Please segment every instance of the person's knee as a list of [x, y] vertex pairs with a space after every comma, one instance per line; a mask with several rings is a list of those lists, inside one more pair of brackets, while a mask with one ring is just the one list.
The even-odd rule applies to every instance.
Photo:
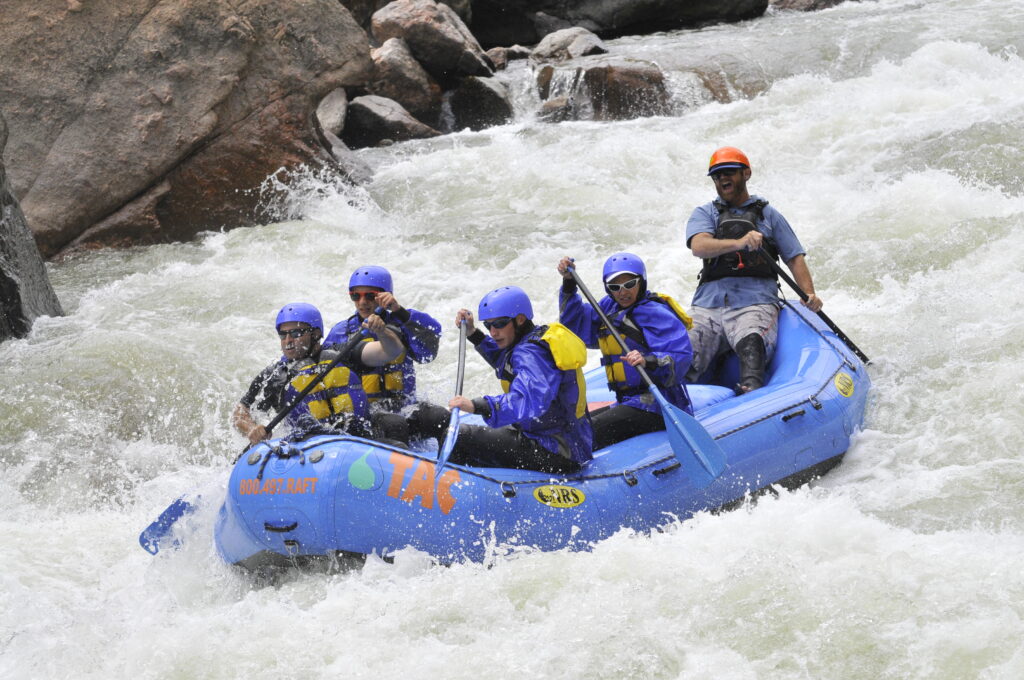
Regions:
[[767, 361], [767, 350], [763, 339], [758, 333], [752, 333], [743, 337], [737, 344], [735, 350], [740, 362], [739, 392], [747, 392], [762, 387], [764, 383], [764, 377]]

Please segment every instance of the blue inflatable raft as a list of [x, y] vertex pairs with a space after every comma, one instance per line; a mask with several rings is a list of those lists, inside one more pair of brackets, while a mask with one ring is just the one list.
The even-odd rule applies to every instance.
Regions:
[[[226, 562], [254, 569], [267, 565], [290, 565], [345, 556], [375, 554], [385, 557], [410, 545], [445, 563], [483, 560], [495, 550], [513, 546], [529, 546], [544, 550], [586, 549], [624, 527], [644, 531], [700, 511], [723, 508], [776, 483], [790, 486], [804, 482], [838, 464], [863, 420], [870, 380], [863, 364], [818, 318], [799, 305], [786, 305], [780, 314], [779, 340], [766, 387], [740, 397], [720, 385], [689, 386], [696, 417], [723, 449], [728, 467], [709, 485], [699, 488], [688, 479], [663, 432], [646, 434], [596, 452], [593, 461], [579, 473], [561, 479], [537, 472], [449, 465], [435, 477], [435, 453], [403, 449], [349, 436], [317, 436], [294, 444], [274, 440], [258, 445], [235, 463], [215, 530], [216, 549]], [[592, 408], [613, 400], [600, 369], [588, 374], [588, 395]], [[729, 385], [736, 362], [723, 368]]]

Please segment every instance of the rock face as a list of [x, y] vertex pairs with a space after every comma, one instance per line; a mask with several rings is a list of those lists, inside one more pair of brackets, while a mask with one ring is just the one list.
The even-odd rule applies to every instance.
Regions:
[[[29, 332], [33, 320], [39, 316], [46, 315], [54, 316], [62, 313], [59, 302], [48, 279], [45, 268], [23, 214], [11, 190], [4, 164], [0, 160], [0, 341], [23, 336]], [[8, 135], [6, 123], [0, 115], [0, 155], [6, 145]]]
[[744, 20], [761, 16], [767, 8], [769, 0], [474, 0], [471, 29], [481, 44], [488, 47], [516, 44], [535, 44], [548, 33], [569, 26], [581, 26], [605, 37], [670, 30], [707, 23]]
[[468, 128], [475, 131], [507, 123], [513, 117], [513, 108], [510, 96], [505, 86], [493, 78], [471, 77], [464, 78], [459, 86], [451, 94], [449, 102], [455, 122], [455, 129]]
[[321, 97], [338, 87], [364, 87], [372, 71], [367, 35], [337, 0], [193, 0], [121, 0], [117, 2], [67, 3], [50, 0], [6, 0], [0, 35], [0, 104], [13, 132], [7, 162], [20, 170], [14, 188], [45, 256], [49, 256], [74, 243], [141, 243], [187, 238], [213, 226], [233, 227], [260, 219], [257, 188], [270, 173], [304, 164], [334, 163], [318, 142], [311, 117]]

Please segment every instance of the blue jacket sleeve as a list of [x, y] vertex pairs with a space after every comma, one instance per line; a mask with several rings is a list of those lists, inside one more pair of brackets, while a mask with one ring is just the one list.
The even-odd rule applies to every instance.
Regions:
[[564, 285], [559, 292], [559, 321], [584, 341], [587, 347], [594, 349], [598, 348], [598, 330], [600, 326], [600, 319], [589, 303], [583, 303], [581, 297], [574, 287], [570, 293]]
[[403, 341], [407, 348], [409, 356], [418, 363], [426, 363], [432, 361], [437, 355], [442, 328], [439, 322], [428, 314], [412, 309], [405, 309], [391, 315], [392, 323], [397, 322], [402, 330]]
[[657, 302], [649, 302], [636, 306], [633, 316], [638, 325], [643, 329], [645, 338], [650, 349], [648, 356], [653, 355], [656, 364], [653, 368], [649, 365], [646, 367], [651, 378], [660, 385], [667, 387], [681, 382], [691, 363], [693, 354], [692, 346], [685, 325], [670, 309]]
[[486, 424], [492, 427], [498, 427], [517, 424], [524, 425], [530, 420], [544, 415], [557, 395], [561, 380], [561, 372], [544, 349], [534, 343], [524, 342], [515, 348], [513, 355], [513, 365], [516, 375], [510, 386], [509, 392], [501, 395], [484, 397], [490, 407], [490, 413], [485, 419]]

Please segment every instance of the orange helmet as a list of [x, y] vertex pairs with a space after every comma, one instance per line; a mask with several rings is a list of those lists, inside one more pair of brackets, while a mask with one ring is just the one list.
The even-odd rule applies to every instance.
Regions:
[[731, 168], [743, 168], [750, 169], [750, 164], [748, 158], [742, 151], [737, 148], [728, 146], [717, 149], [710, 158], [708, 176], [712, 175], [716, 170]]

